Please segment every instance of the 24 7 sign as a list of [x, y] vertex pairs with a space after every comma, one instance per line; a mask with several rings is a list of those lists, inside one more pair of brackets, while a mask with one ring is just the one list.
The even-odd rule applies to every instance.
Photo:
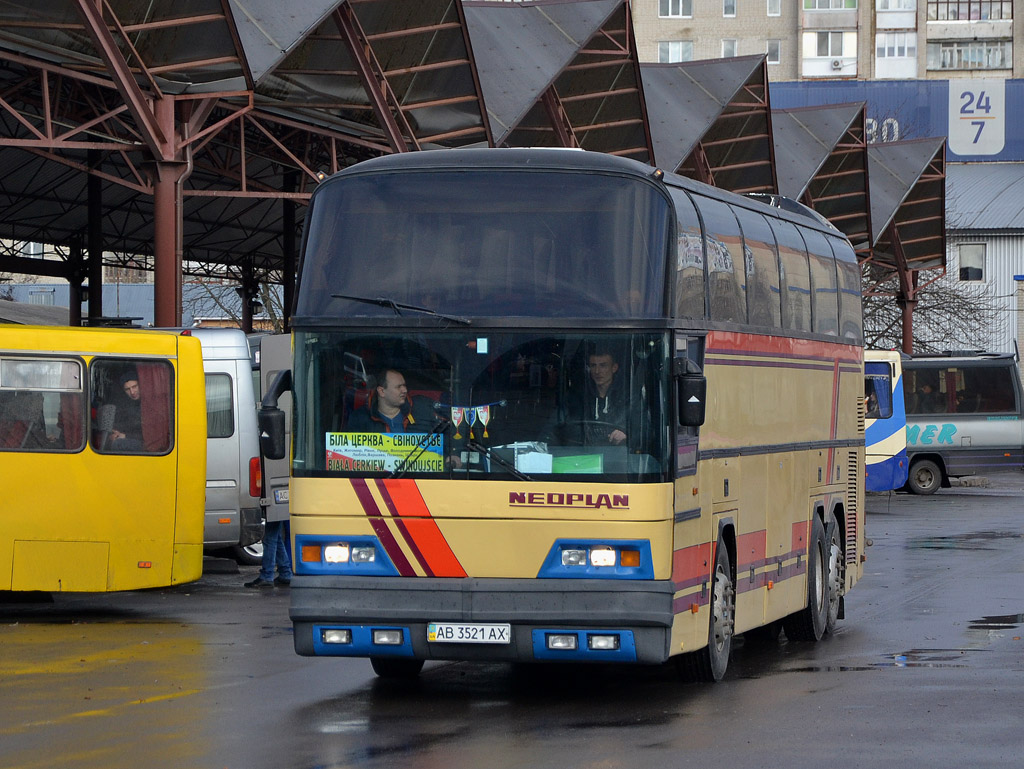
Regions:
[[997, 155], [1003, 150], [1005, 141], [1005, 80], [949, 80], [949, 150], [958, 155]]

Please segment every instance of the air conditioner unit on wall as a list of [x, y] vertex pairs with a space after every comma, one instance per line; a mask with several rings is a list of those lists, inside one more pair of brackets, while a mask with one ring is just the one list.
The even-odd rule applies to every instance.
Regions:
[[831, 67], [834, 71], [842, 68], [843, 64], [842, 60], [838, 58], [831, 60]]

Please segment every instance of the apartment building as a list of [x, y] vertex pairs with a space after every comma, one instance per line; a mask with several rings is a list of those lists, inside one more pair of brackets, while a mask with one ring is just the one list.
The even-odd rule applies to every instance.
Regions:
[[1024, 0], [631, 0], [635, 32], [641, 62], [668, 62], [767, 53], [769, 78], [774, 81], [834, 79], [1003, 79], [1024, 76]]

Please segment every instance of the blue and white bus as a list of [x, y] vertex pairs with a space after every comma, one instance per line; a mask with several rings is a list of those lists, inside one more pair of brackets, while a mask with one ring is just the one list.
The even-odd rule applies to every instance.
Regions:
[[901, 488], [907, 483], [909, 466], [907, 452], [906, 414], [902, 378], [902, 363], [900, 353], [893, 351], [865, 351], [865, 445], [866, 491], [889, 491]]

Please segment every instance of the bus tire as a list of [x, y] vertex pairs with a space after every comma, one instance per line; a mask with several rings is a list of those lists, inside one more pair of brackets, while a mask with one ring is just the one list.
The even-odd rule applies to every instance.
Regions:
[[913, 462], [908, 475], [907, 486], [912, 493], [920, 495], [929, 495], [935, 493], [942, 485], [942, 471], [938, 464], [932, 460], [926, 459], [918, 459]]
[[708, 682], [717, 682], [723, 678], [727, 669], [732, 643], [735, 624], [735, 587], [732, 577], [729, 553], [721, 536], [716, 545], [715, 565], [711, 593], [708, 645], [702, 649], [685, 654], [677, 659], [677, 670], [685, 680]]
[[825, 632], [834, 633], [839, 617], [845, 573], [844, 555], [841, 536], [838, 522], [834, 513], [829, 511], [825, 526], [826, 556], [826, 574], [827, 606]]
[[372, 668], [377, 676], [387, 679], [413, 679], [418, 676], [424, 665], [424, 660], [390, 657], [371, 657], [370, 660]]
[[826, 569], [829, 560], [824, 528], [820, 519], [815, 513], [812, 517], [811, 532], [807, 561], [807, 578], [808, 600], [805, 608], [783, 619], [783, 626], [788, 640], [814, 642], [820, 640], [825, 631], [829, 606]]

